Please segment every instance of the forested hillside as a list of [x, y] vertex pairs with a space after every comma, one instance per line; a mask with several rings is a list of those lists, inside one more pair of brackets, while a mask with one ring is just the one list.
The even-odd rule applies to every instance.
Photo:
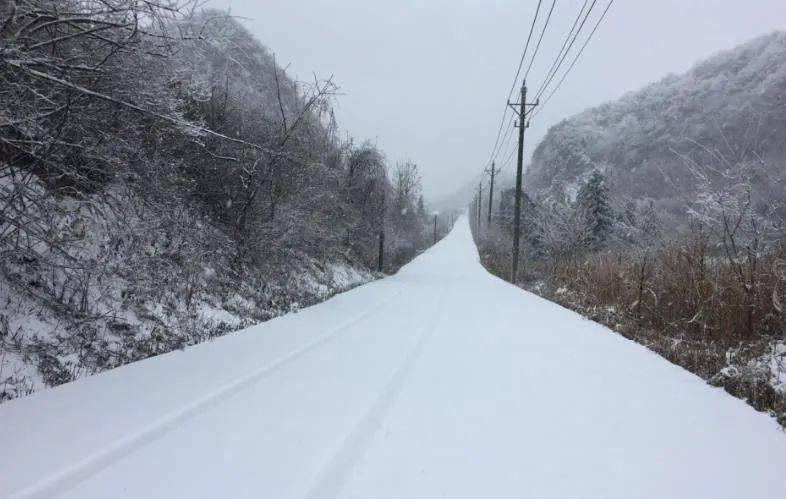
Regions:
[[0, 4], [0, 401], [149, 356], [189, 345], [306, 305], [375, 277], [380, 234], [384, 234], [384, 271], [392, 272], [432, 241], [432, 226], [426, 215], [417, 167], [408, 161], [389, 166], [384, 153], [371, 143], [358, 143], [339, 130], [330, 107], [338, 89], [332, 80], [295, 81], [276, 63], [274, 55], [224, 12], [198, 11], [196, 3], [171, 0], [66, 1], [36, 0]]
[[[770, 411], [786, 425], [786, 312], [786, 227], [784, 223], [786, 163], [786, 34], [777, 32], [705, 61], [683, 76], [667, 78], [621, 100], [582, 113], [553, 127], [536, 149], [532, 165], [525, 177], [526, 192], [522, 205], [522, 246], [517, 284], [605, 324], [761, 409]], [[492, 272], [509, 279], [512, 255], [514, 190], [500, 191], [492, 225], [476, 221], [474, 226], [483, 261]]]
[[656, 209], [674, 214], [683, 213], [687, 200], [693, 199], [701, 181], [685, 164], [694, 162], [698, 165], [751, 163], [756, 165], [756, 187], [764, 210], [767, 202], [786, 198], [786, 177], [782, 166], [786, 148], [783, 138], [786, 127], [786, 33], [776, 32], [705, 60], [683, 75], [672, 75], [618, 100], [587, 110], [552, 127], [536, 149], [526, 177], [525, 187], [530, 193], [564, 191], [573, 197], [582, 183], [596, 169], [605, 174], [610, 194], [621, 204], [628, 200], [643, 206], [653, 201]]

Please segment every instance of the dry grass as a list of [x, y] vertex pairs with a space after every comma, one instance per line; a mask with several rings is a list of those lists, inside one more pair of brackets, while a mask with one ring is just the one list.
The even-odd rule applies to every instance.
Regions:
[[[773, 413], [782, 425], [786, 426], [786, 394], [772, 387], [770, 370], [762, 368], [760, 359], [772, 352], [772, 345], [784, 339], [786, 319], [782, 306], [786, 301], [786, 244], [777, 242], [740, 261], [732, 261], [716, 248], [709, 234], [698, 231], [686, 237], [647, 248], [626, 248], [574, 255], [536, 256], [531, 248], [523, 252], [519, 285], [608, 326], [626, 337], [643, 344], [659, 354], [740, 398], [747, 400], [756, 409]], [[509, 278], [510, 238], [488, 230], [477, 240], [482, 262], [490, 272], [505, 279]]]

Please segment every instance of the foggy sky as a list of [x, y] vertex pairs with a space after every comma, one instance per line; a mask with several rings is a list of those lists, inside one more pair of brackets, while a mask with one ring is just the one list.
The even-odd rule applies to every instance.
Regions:
[[[407, 157], [419, 165], [427, 199], [449, 194], [478, 174], [488, 160], [529, 27], [538, 0], [390, 0], [383, 2], [368, 0], [210, 0], [209, 7], [232, 10], [265, 46], [276, 54], [278, 64], [288, 67], [288, 75], [307, 80], [332, 76], [342, 90], [335, 109], [340, 127], [359, 140], [368, 139], [379, 144], [391, 162]], [[782, 0], [616, 0], [588, 47], [554, 98], [544, 107], [527, 132], [525, 156], [529, 156], [550, 125], [588, 107], [613, 99], [669, 74], [687, 71], [696, 61], [777, 29], [786, 29], [786, 6]], [[581, 0], [558, 0], [528, 81], [529, 88], [539, 87], [582, 5]], [[583, 32], [588, 33], [607, 1], [599, 0]], [[540, 21], [544, 20], [552, 1], [543, 0]], [[508, 156], [506, 148], [500, 155], [500, 161]]]

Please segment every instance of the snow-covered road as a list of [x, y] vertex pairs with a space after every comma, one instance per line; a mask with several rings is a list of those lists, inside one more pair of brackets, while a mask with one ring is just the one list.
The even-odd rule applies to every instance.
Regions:
[[392, 277], [350, 291], [324, 303], [184, 351], [161, 356], [0, 405], [0, 496], [92, 498], [271, 498], [306, 497], [407, 498], [462, 497], [740, 499], [786, 498], [786, 437], [772, 419], [617, 334], [489, 275], [479, 264], [466, 219], [461, 219], [449, 236]]

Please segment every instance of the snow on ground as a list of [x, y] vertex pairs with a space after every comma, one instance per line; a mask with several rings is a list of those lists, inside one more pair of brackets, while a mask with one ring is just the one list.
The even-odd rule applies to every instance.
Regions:
[[786, 490], [786, 437], [772, 419], [640, 346], [580, 316], [490, 276], [480, 266], [465, 218], [451, 234], [394, 276], [355, 289], [320, 304], [209, 342], [139, 362], [0, 405], [0, 496], [96, 498], [390, 497], [677, 498], [783, 498]]
[[[57, 252], [33, 238], [22, 244], [6, 239], [5, 258], [0, 259], [0, 402], [148, 357], [192, 345], [320, 301], [378, 277], [352, 255], [327, 248], [318, 257], [299, 250], [286, 250], [286, 258], [273, 248], [269, 262], [244, 268], [231, 261], [233, 242], [198, 214], [183, 207], [162, 212], [162, 208], [140, 207], [135, 196], [119, 185], [109, 185], [102, 193], [80, 199], [56, 198], [44, 212], [31, 205], [30, 220], [46, 219], [54, 230], [52, 241], [68, 241]], [[43, 195], [45, 188], [38, 181], [28, 187]], [[8, 179], [0, 179], [0, 189], [7, 187]]]
[[201, 303], [198, 308], [200, 316], [205, 320], [215, 323], [224, 323], [233, 326], [238, 325], [242, 323], [242, 318], [221, 308], [215, 307], [207, 303]]

